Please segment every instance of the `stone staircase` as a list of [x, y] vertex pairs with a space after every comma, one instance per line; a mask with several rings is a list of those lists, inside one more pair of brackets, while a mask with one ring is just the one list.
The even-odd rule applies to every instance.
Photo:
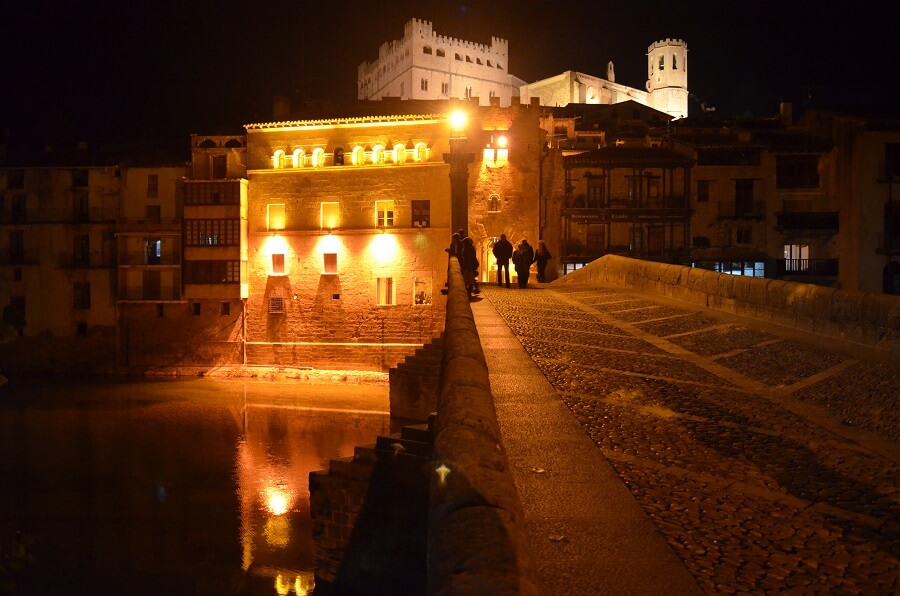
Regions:
[[374, 445], [356, 446], [354, 456], [330, 461], [328, 469], [310, 473], [310, 498], [314, 551], [313, 555], [317, 594], [424, 593], [426, 588], [426, 559], [429, 464], [433, 447], [433, 418], [426, 424], [402, 426], [400, 433], [377, 437]]
[[419, 423], [427, 421], [429, 417], [437, 408], [437, 399], [440, 391], [441, 367], [443, 356], [443, 338], [439, 337], [426, 344], [389, 371], [390, 393], [390, 409], [392, 419], [401, 423]]

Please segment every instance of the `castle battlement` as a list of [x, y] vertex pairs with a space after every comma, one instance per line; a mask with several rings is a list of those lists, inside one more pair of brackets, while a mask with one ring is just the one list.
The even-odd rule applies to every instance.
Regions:
[[687, 49], [687, 44], [682, 39], [674, 38], [667, 38], [664, 40], [656, 41], [648, 47], [648, 52], [651, 52], [655, 49], [657, 49], [674, 46], [681, 46]]

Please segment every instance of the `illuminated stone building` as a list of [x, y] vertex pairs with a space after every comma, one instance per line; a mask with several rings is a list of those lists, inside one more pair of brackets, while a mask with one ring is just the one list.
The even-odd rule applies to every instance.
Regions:
[[358, 70], [358, 99], [375, 100], [390, 97], [405, 99], [476, 99], [483, 105], [488, 105], [491, 98], [498, 97], [502, 106], [509, 106], [512, 97], [519, 95], [519, 87], [525, 82], [508, 73], [509, 59], [507, 40], [493, 37], [490, 46], [435, 34], [430, 22], [412, 18], [405, 26], [403, 38], [382, 44], [376, 61], [360, 63]]

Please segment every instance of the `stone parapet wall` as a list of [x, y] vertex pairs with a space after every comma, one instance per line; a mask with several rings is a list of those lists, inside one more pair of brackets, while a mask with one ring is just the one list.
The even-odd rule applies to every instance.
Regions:
[[443, 374], [435, 424], [434, 452], [431, 464], [428, 536], [428, 594], [464, 593], [479, 594], [535, 594], [539, 592], [534, 558], [527, 535], [523, 509], [514, 484], [496, 416], [486, 363], [457, 260], [450, 258], [448, 299], [444, 338]]
[[663, 296], [701, 306], [781, 325], [802, 331], [895, 352], [900, 348], [900, 296], [857, 292], [786, 281], [722, 274], [702, 269], [607, 255], [553, 283], [559, 284], [582, 283], [609, 283]]
[[419, 345], [336, 344], [320, 343], [304, 344], [248, 343], [246, 347], [247, 364], [280, 367], [307, 367], [316, 369], [333, 370], [387, 371], [418, 349]]

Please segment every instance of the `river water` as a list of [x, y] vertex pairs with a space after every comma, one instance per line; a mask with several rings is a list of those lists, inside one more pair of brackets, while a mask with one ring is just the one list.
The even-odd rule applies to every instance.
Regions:
[[372, 443], [377, 435], [390, 432], [387, 386], [329, 386], [248, 380], [109, 381], [12, 379], [0, 393], [0, 593], [53, 594], [303, 594], [312, 591], [312, 547], [308, 484], [309, 471], [326, 468], [329, 459], [352, 455], [354, 445]]

